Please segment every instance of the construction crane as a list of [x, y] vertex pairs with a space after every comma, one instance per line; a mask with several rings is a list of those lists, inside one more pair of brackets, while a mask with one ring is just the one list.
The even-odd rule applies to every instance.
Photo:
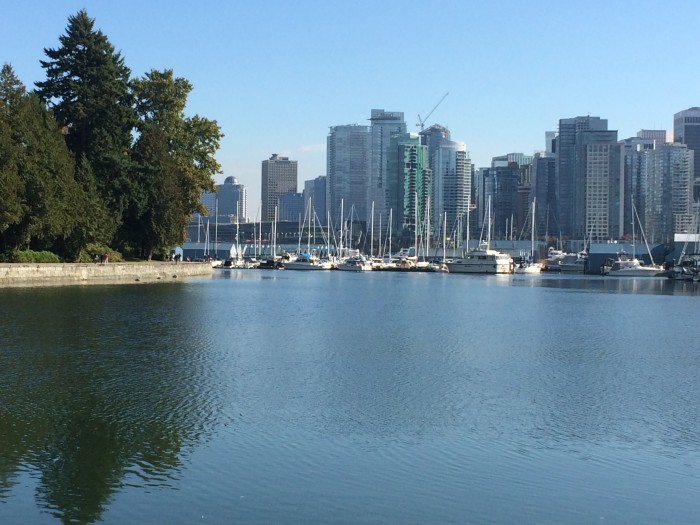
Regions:
[[415, 125], [419, 126], [421, 131], [423, 131], [424, 125], [427, 120], [442, 102], [449, 94], [447, 91], [432, 109], [425, 118], [426, 119], [421, 119], [420, 115], [418, 115], [418, 117], [419, 123]]

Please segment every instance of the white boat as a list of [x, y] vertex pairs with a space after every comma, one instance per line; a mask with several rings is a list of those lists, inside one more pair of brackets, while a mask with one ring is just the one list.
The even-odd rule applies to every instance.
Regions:
[[505, 274], [513, 273], [514, 267], [513, 259], [507, 254], [489, 248], [488, 244], [484, 243], [477, 248], [469, 251], [465, 253], [463, 258], [454, 260], [446, 263], [449, 273], [458, 273]]
[[[637, 277], [653, 277], [666, 276], [668, 272], [661, 266], [653, 263], [653, 257], [650, 250], [640, 221], [633, 201], [631, 201], [632, 207], [634, 215], [632, 225], [632, 245], [633, 253], [631, 258], [623, 251], [619, 253], [617, 259], [610, 259], [602, 266], [601, 271], [602, 275]], [[652, 264], [646, 265], [639, 260], [634, 253], [635, 245], [635, 222], [639, 222], [641, 235], [645, 243]]]
[[[506, 274], [513, 273], [514, 262], [510, 255], [491, 249], [489, 245], [490, 241], [491, 220], [490, 213], [490, 197], [487, 209], [488, 219], [487, 240], [480, 243], [476, 249], [466, 251], [461, 259], [456, 259], [446, 263], [449, 273]], [[467, 231], [469, 231], [469, 223], [467, 223]]]
[[611, 276], [642, 277], [657, 277], [666, 275], [666, 270], [662, 267], [658, 265], [645, 265], [640, 260], [635, 257], [629, 257], [625, 252], [619, 252], [617, 259], [610, 259], [602, 266], [602, 274]]
[[527, 261], [514, 266], [514, 273], [519, 274], [540, 274], [542, 270], [540, 263], [528, 262]]
[[297, 256], [295, 260], [292, 260], [285, 263], [285, 269], [290, 270], [328, 270], [332, 269], [332, 265], [330, 261], [319, 259], [314, 253], [304, 252]]
[[356, 255], [347, 258], [340, 263], [338, 265], [336, 269], [342, 271], [363, 272], [372, 270], [372, 266], [371, 262], [361, 255]]
[[588, 253], [584, 250], [575, 255], [569, 254], [565, 255], [559, 262], [559, 270], [564, 273], [583, 273], [585, 272], [588, 260]]

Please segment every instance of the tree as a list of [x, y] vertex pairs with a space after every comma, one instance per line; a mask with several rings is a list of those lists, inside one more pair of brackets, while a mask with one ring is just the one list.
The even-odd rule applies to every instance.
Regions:
[[84, 162], [83, 157], [89, 162], [99, 191], [113, 217], [116, 227], [120, 224], [124, 212], [138, 196], [139, 188], [130, 161], [132, 134], [136, 121], [129, 87], [130, 71], [125, 65], [120, 53], [116, 53], [106, 36], [100, 31], [94, 29], [94, 20], [89, 17], [84, 9], [69, 17], [66, 34], [59, 37], [61, 46], [55, 49], [44, 49], [47, 59], [40, 62], [47, 76], [45, 81], [36, 83], [40, 98], [51, 107], [58, 122], [66, 132], [66, 143], [77, 161]]
[[21, 248], [44, 249], [51, 247], [56, 240], [69, 234], [75, 225], [77, 212], [72, 201], [78, 191], [73, 175], [73, 161], [55, 119], [34, 94], [27, 94], [25, 88], [16, 78], [10, 66], [5, 66], [0, 73], [0, 100], [3, 108], [4, 130], [2, 134], [3, 150], [10, 150], [4, 163], [11, 191], [7, 200], [13, 207], [12, 222], [6, 224], [3, 239], [6, 248]]
[[6, 247], [6, 231], [10, 226], [19, 222], [23, 214], [21, 199], [22, 189], [17, 167], [16, 151], [12, 139], [11, 117], [17, 97], [22, 94], [20, 84], [9, 64], [5, 64], [0, 72], [0, 188], [2, 188], [2, 199], [0, 199], [0, 250]]
[[148, 205], [143, 213], [132, 225], [134, 236], [138, 236], [140, 242], [141, 256], [150, 260], [155, 250], [179, 244], [184, 241], [185, 227], [191, 214], [187, 214], [183, 190], [184, 180], [183, 174], [170, 154], [167, 136], [156, 124], [145, 124], [135, 148], [134, 159], [139, 166], [141, 179], [148, 195]]
[[[159, 71], [153, 70], [143, 77], [133, 80], [132, 87], [137, 113], [140, 119], [139, 129], [141, 133], [135, 152], [134, 160], [139, 164], [141, 176], [148, 178], [147, 209], [158, 213], [145, 215], [144, 220], [150, 222], [149, 229], [162, 244], [163, 248], [182, 240], [186, 226], [193, 212], [202, 210], [200, 199], [202, 191], [212, 191], [214, 187], [213, 175], [220, 172], [220, 167], [214, 157], [223, 136], [217, 122], [198, 116], [186, 117], [184, 111], [192, 85], [185, 79], [174, 76], [172, 70]], [[161, 199], [169, 199], [167, 210], [160, 207]], [[176, 189], [176, 196], [171, 193]]]

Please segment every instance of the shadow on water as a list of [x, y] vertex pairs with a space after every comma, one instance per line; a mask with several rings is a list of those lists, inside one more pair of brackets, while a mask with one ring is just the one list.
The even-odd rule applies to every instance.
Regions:
[[88, 523], [99, 521], [112, 495], [125, 484], [168, 486], [178, 475], [183, 457], [195, 445], [207, 439], [212, 427], [213, 399], [204, 393], [207, 371], [199, 359], [207, 343], [195, 340], [197, 330], [174, 333], [171, 326], [196, 326], [198, 306], [196, 296], [174, 309], [168, 305], [177, 298], [179, 284], [170, 286], [83, 287], [3, 290], [0, 305], [0, 369], [2, 373], [0, 396], [0, 504], [21, 475], [28, 473], [36, 482], [37, 504], [65, 523]]

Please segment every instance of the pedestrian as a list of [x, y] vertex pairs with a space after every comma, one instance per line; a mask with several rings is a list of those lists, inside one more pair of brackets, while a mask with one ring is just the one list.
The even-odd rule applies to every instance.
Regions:
[[103, 259], [105, 266], [108, 262], [109, 255], [106, 251], [103, 256]]
[[93, 259], [94, 264], [98, 264], [100, 261], [100, 255], [96, 253], [95, 252]]

